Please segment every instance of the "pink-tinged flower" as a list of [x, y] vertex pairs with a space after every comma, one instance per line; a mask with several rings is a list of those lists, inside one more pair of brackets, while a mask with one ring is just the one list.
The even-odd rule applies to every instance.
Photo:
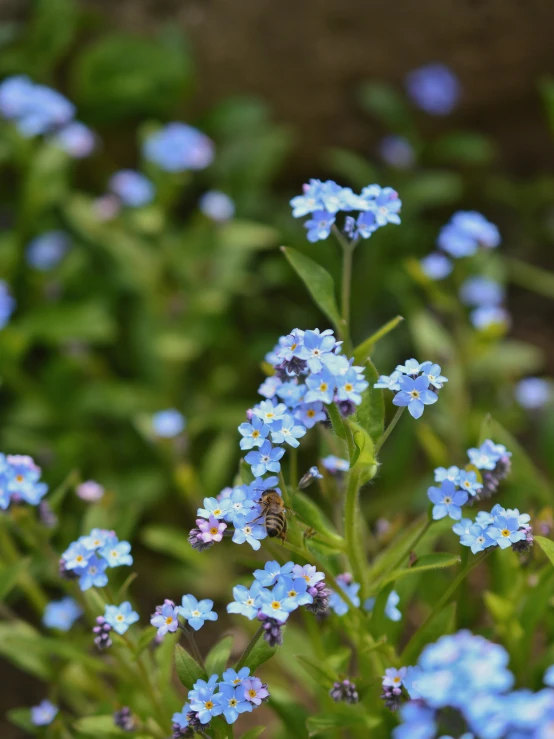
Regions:
[[253, 677], [243, 680], [242, 685], [244, 692], [245, 699], [259, 706], [263, 700], [269, 697], [269, 693], [265, 684], [258, 678]]
[[226, 523], [215, 518], [215, 516], [211, 515], [208, 521], [201, 519], [196, 520], [197, 525], [201, 532], [202, 539], [205, 543], [212, 542], [220, 542], [223, 537], [223, 533], [227, 527]]
[[76, 491], [77, 496], [83, 500], [89, 502], [94, 502], [100, 500], [103, 496], [105, 491], [103, 486], [92, 480], [88, 480], [77, 486]]

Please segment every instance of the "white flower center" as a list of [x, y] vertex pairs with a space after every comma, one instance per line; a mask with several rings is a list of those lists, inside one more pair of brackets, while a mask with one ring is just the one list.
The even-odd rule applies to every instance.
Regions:
[[448, 505], [452, 503], [452, 498], [449, 496], [445, 496], [443, 500], [444, 504], [446, 504]]
[[193, 617], [199, 617], [201, 615], [199, 610], [193, 610], [192, 613]]

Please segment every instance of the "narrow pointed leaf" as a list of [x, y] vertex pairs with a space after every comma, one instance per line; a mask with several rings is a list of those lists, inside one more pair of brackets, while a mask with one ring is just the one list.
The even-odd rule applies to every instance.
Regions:
[[335, 286], [333, 278], [323, 267], [300, 251], [287, 247], [281, 247], [287, 259], [305, 284], [314, 300], [318, 306], [332, 322], [338, 330], [340, 322], [340, 316], [335, 297]]
[[537, 542], [552, 564], [554, 566], [554, 542], [544, 537], [536, 535], [533, 539]]
[[256, 739], [266, 730], [266, 726], [259, 726], [251, 729], [245, 732], [241, 737], [241, 739]]
[[383, 578], [382, 583], [394, 582], [407, 576], [417, 575], [429, 570], [447, 568], [460, 564], [460, 556], [447, 553], [433, 553], [421, 556], [418, 560], [412, 567], [399, 569], [390, 573]]
[[191, 689], [194, 683], [199, 679], [207, 679], [206, 673], [203, 669], [183, 647], [176, 645], [175, 650], [175, 665], [177, 674], [180, 681], [186, 688]]
[[230, 656], [233, 644], [233, 636], [229, 635], [220, 640], [209, 652], [206, 658], [206, 671], [209, 675], [216, 674], [221, 675], [225, 669]]
[[316, 660], [304, 655], [296, 655], [297, 660], [301, 663], [304, 668], [317, 683], [322, 687], [331, 686], [334, 682], [338, 680], [338, 675], [333, 669], [320, 660]]
[[431, 620], [418, 629], [409, 642], [400, 657], [400, 662], [407, 665], [414, 664], [425, 645], [436, 640], [438, 635], [453, 633], [455, 626], [456, 603], [452, 602], [437, 613]]
[[402, 316], [399, 315], [389, 321], [363, 342], [354, 350], [354, 356], [355, 364], [360, 365], [365, 363], [370, 358], [376, 343], [393, 330], [404, 320]]
[[277, 647], [270, 647], [264, 639], [260, 638], [244, 662], [240, 661], [240, 665], [249, 667], [251, 674], [255, 673], [259, 666], [266, 662], [268, 660], [275, 654]]

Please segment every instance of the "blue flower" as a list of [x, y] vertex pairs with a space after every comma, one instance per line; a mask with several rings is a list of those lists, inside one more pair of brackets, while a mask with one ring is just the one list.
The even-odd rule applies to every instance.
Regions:
[[109, 542], [113, 543], [113, 539], [116, 539], [114, 533], [103, 529], [93, 528], [88, 536], [80, 537], [79, 541], [87, 550], [94, 551], [104, 546]]
[[543, 681], [544, 684], [550, 687], [554, 687], [554, 665], [548, 667], [544, 674]]
[[322, 183], [318, 180], [312, 179], [309, 184], [303, 184], [303, 195], [295, 197], [289, 202], [293, 209], [292, 215], [295, 218], [303, 217], [321, 208], [322, 202], [320, 197], [322, 190]]
[[302, 403], [296, 408], [294, 416], [300, 423], [308, 429], [310, 429], [314, 427], [316, 423], [325, 421], [327, 417], [324, 411], [324, 406], [322, 402], [319, 401], [311, 403]]
[[410, 377], [406, 376], [401, 377], [399, 381], [401, 390], [397, 393], [393, 399], [393, 404], [397, 406], [403, 407], [407, 406], [411, 416], [416, 419], [420, 418], [424, 411], [424, 406], [435, 403], [438, 399], [437, 395], [429, 389], [429, 378], [423, 375], [414, 380]]
[[449, 67], [441, 63], [431, 63], [415, 69], [408, 73], [405, 79], [405, 83], [408, 95], [414, 104], [426, 112], [433, 115], [447, 115], [456, 107], [461, 93], [459, 80]]
[[442, 227], [436, 242], [438, 247], [454, 258], [460, 258], [470, 256], [476, 253], [478, 249], [478, 244], [471, 236], [457, 228], [451, 223]]
[[16, 303], [14, 299], [11, 295], [8, 287], [5, 281], [0, 280], [0, 329], [4, 327], [8, 322], [15, 308]]
[[110, 541], [101, 548], [97, 553], [106, 560], [108, 564], [108, 567], [116, 567], [126, 565], [132, 565], [133, 561], [133, 557], [130, 555], [131, 545], [128, 541], [119, 541], [115, 540], [112, 544]]
[[245, 461], [251, 466], [252, 472], [256, 477], [264, 475], [267, 472], [280, 472], [280, 460], [286, 451], [282, 448], [278, 447], [272, 447], [271, 443], [266, 440], [258, 451], [251, 451], [245, 457]]
[[31, 708], [31, 721], [34, 726], [46, 726], [51, 724], [59, 711], [59, 708], [49, 701], [44, 699], [39, 705]]
[[498, 228], [484, 217], [481, 213], [474, 211], [460, 211], [455, 213], [451, 220], [452, 225], [460, 231], [474, 239], [478, 246], [488, 248], [495, 248], [500, 244], [501, 240]]
[[494, 470], [496, 464], [502, 456], [512, 456], [503, 445], [497, 445], [488, 439], [478, 448], [472, 448], [468, 450], [468, 455], [471, 463], [479, 469]]
[[172, 603], [166, 602], [151, 618], [150, 623], [158, 629], [157, 634], [159, 637], [163, 637], [169, 632], [176, 632], [179, 626], [178, 617], [180, 612], [179, 607], [174, 606]]
[[199, 205], [200, 211], [207, 217], [214, 221], [219, 223], [227, 221], [231, 219], [235, 212], [235, 206], [233, 200], [223, 192], [213, 190], [207, 192], [200, 198]]
[[504, 298], [504, 288], [500, 283], [485, 277], [479, 276], [475, 276], [465, 280], [460, 289], [460, 298], [463, 303], [470, 306], [497, 306], [501, 304]]
[[469, 471], [469, 472], [462, 470], [459, 474], [458, 482], [457, 483], [461, 489], [466, 491], [470, 496], [475, 496], [479, 490], [483, 487], [482, 483], [478, 482], [476, 473], [473, 471]]
[[308, 591], [308, 582], [302, 577], [298, 578], [292, 577], [283, 577], [278, 580], [285, 587], [288, 598], [293, 599], [297, 607], [313, 603], [313, 596]]
[[56, 230], [46, 232], [36, 237], [28, 244], [26, 252], [26, 258], [29, 265], [43, 271], [49, 270], [53, 268], [61, 261], [69, 246], [69, 240], [68, 235], [63, 231]]
[[305, 402], [321, 401], [329, 405], [333, 400], [336, 384], [334, 376], [326, 366], [320, 373], [313, 374], [307, 377], [306, 382], [308, 390], [305, 396]]
[[303, 566], [295, 564], [292, 569], [292, 573], [295, 578], [302, 578], [307, 582], [308, 587], [312, 587], [316, 585], [316, 583], [323, 581], [325, 577], [324, 573], [317, 571], [316, 567], [308, 564]]
[[397, 687], [401, 687], [407, 671], [407, 667], [401, 667], [400, 669], [390, 668], [385, 669], [385, 676], [383, 677], [382, 684], [384, 686]]
[[434, 520], [439, 520], [448, 515], [451, 519], [458, 520], [461, 518], [461, 506], [467, 502], [468, 498], [468, 492], [456, 489], [456, 485], [451, 481], [445, 479], [439, 488], [432, 486], [428, 489], [428, 497], [434, 505], [432, 513]]
[[79, 585], [82, 591], [88, 590], [92, 587], [104, 587], [108, 582], [108, 578], [104, 571], [108, 565], [107, 561], [92, 555], [84, 567], [76, 570], [77, 574], [79, 574]]
[[305, 351], [303, 357], [307, 362], [308, 367], [312, 373], [320, 372], [322, 368], [322, 358], [334, 351], [336, 344], [336, 340], [331, 330], [326, 330], [320, 333], [318, 329], [305, 331], [303, 338]]
[[75, 159], [87, 158], [96, 148], [97, 138], [93, 131], [80, 121], [72, 121], [58, 131], [53, 138], [53, 143]]
[[358, 373], [353, 366], [347, 372], [336, 379], [337, 386], [336, 390], [339, 401], [349, 400], [353, 402], [357, 405], [360, 405], [362, 401], [361, 393], [368, 387], [368, 382]]
[[261, 590], [259, 594], [260, 608], [260, 612], [267, 617], [275, 619], [281, 622], [286, 622], [290, 613], [298, 608], [295, 597], [289, 597], [284, 583], [279, 582], [271, 591]]
[[197, 516], [208, 519], [213, 516], [217, 519], [221, 519], [226, 518], [230, 509], [230, 503], [229, 498], [219, 500], [215, 498], [204, 498], [203, 505], [204, 503], [204, 508], [197, 508]]
[[265, 379], [258, 389], [258, 393], [264, 397], [268, 399], [272, 398], [276, 395], [278, 388], [282, 385], [282, 381], [279, 377], [275, 376], [270, 376]]
[[178, 725], [182, 729], [187, 729], [189, 721], [188, 720], [188, 714], [191, 709], [190, 703], [186, 702], [183, 706], [180, 712], [175, 712], [172, 716], [172, 723]]
[[144, 143], [143, 152], [145, 158], [157, 164], [161, 169], [171, 172], [180, 172], [188, 170], [203, 170], [212, 163], [214, 156], [214, 146], [211, 140], [200, 131], [188, 125], [178, 122], [173, 122], [168, 124], [155, 133], [149, 136]]
[[289, 361], [294, 357], [301, 359], [303, 359], [306, 352], [303, 343], [304, 331], [296, 328], [287, 335], [280, 338], [278, 347], [276, 347], [276, 360], [273, 364], [278, 364], [284, 361]]
[[374, 388], [389, 389], [387, 390], [396, 391], [400, 390], [399, 380], [402, 375], [399, 370], [393, 372], [390, 376], [382, 375], [378, 377], [378, 381], [374, 384]]
[[507, 310], [499, 306], [483, 306], [471, 312], [470, 319], [473, 326], [478, 330], [485, 331], [494, 326], [506, 327], [510, 325], [511, 321], [510, 315]]
[[189, 692], [189, 698], [191, 706], [191, 710], [198, 714], [198, 718], [201, 724], [205, 724], [209, 722], [212, 717], [220, 715], [224, 710], [216, 699], [218, 697], [213, 695], [213, 690], [206, 688], [200, 688], [193, 691]]
[[191, 594], [182, 596], [182, 603], [177, 612], [184, 617], [189, 625], [196, 631], [201, 628], [206, 620], [212, 621], [216, 621], [218, 618], [217, 614], [212, 610], [213, 605], [213, 601], [209, 599], [204, 599], [199, 601]]
[[487, 534], [502, 550], [509, 547], [513, 544], [526, 538], [525, 532], [519, 530], [519, 522], [517, 517], [499, 516], [494, 518], [494, 523], [487, 528]]
[[150, 203], [154, 197], [154, 187], [151, 181], [146, 177], [140, 173], [133, 170], [120, 170], [113, 175], [109, 182], [109, 189], [126, 205], [132, 207], [141, 207]]
[[350, 467], [348, 460], [343, 459], [339, 458], [334, 455], [329, 455], [321, 459], [321, 462], [324, 468], [329, 472], [333, 474], [339, 472], [347, 472]]
[[184, 429], [186, 425], [186, 421], [183, 415], [177, 409], [167, 409], [155, 413], [152, 418], [152, 425], [154, 432], [158, 437], [167, 438], [172, 438], [180, 434]]
[[280, 384], [276, 391], [277, 396], [290, 408], [294, 408], [299, 404], [303, 397], [307, 387], [303, 384], [299, 384], [297, 378], [294, 378], [293, 380], [286, 382]]
[[44, 611], [42, 621], [45, 626], [49, 628], [54, 628], [65, 632], [69, 631], [74, 623], [82, 614], [82, 610], [78, 605], [75, 600], [69, 597], [66, 597], [58, 601], [52, 601], [48, 603]]
[[254, 705], [245, 699], [245, 692], [243, 686], [234, 687], [225, 683], [221, 683], [219, 687], [219, 693], [214, 697], [223, 710], [223, 714], [228, 724], [234, 723], [238, 718], [239, 714], [246, 712], [251, 712]]
[[241, 585], [233, 586], [233, 593], [234, 601], [227, 605], [227, 613], [240, 614], [252, 621], [257, 616], [259, 609], [259, 602], [258, 597], [260, 593], [264, 588], [260, 582], [255, 581], [249, 589]]
[[262, 420], [266, 424], [270, 426], [277, 421], [281, 420], [287, 412], [287, 408], [285, 404], [281, 403], [275, 403], [271, 400], [266, 400], [261, 402], [252, 409], [254, 415]]
[[267, 534], [265, 526], [259, 523], [253, 522], [257, 518], [256, 511], [252, 511], [247, 515], [237, 516], [234, 523], [235, 529], [232, 539], [233, 542], [238, 544], [249, 543], [252, 548], [257, 551], [261, 548], [260, 540], [266, 538]]
[[12, 498], [17, 497], [32, 505], [37, 505], [49, 489], [45, 483], [40, 482], [41, 469], [35, 464], [32, 458], [26, 455], [7, 455], [6, 460], [8, 467], [8, 489], [12, 496]]
[[65, 564], [66, 569], [72, 570], [85, 567], [89, 560], [93, 556], [93, 551], [86, 548], [82, 542], [73, 542], [62, 555], [62, 558]]
[[255, 502], [248, 497], [247, 491], [240, 487], [234, 489], [230, 496], [226, 499], [228, 502], [228, 507], [225, 516], [228, 521], [234, 525], [237, 517], [250, 514], [251, 509], [255, 507]]
[[464, 546], [471, 547], [471, 551], [475, 554], [491, 546], [494, 546], [496, 542], [488, 536], [488, 529], [476, 523], [470, 527], [469, 532], [460, 537], [460, 543]]
[[356, 220], [356, 229], [352, 236], [359, 237], [366, 239], [371, 237], [371, 236], [378, 228], [377, 217], [374, 211], [368, 210], [361, 213]]
[[447, 277], [452, 272], [453, 268], [452, 262], [445, 255], [438, 252], [434, 252], [420, 260], [420, 266], [425, 275], [430, 279], [435, 280], [441, 280]]
[[240, 448], [246, 450], [261, 446], [268, 435], [271, 428], [265, 424], [262, 419], [255, 415], [252, 415], [251, 423], [245, 422], [240, 424], [238, 428], [239, 432], [243, 438], [240, 441]]
[[[397, 607], [400, 601], [400, 597], [397, 592], [393, 590], [389, 595], [385, 607], [385, 616], [395, 622], [400, 621], [402, 617], [402, 613]], [[369, 612], [373, 611], [375, 605], [376, 599], [375, 597], [371, 597], [366, 599], [363, 605], [364, 609]]]
[[409, 141], [404, 137], [392, 134], [384, 137], [381, 141], [379, 147], [379, 152], [383, 161], [390, 166], [399, 169], [409, 169], [415, 164], [415, 153], [413, 148]]
[[439, 467], [434, 470], [435, 482], [441, 482], [444, 480], [449, 480], [457, 484], [461, 473], [460, 469], [456, 466], [452, 466], [447, 469], [443, 467]]
[[407, 375], [416, 376], [425, 371], [432, 363], [428, 361], [424, 362], [420, 364], [415, 358], [410, 358], [412, 359], [407, 360], [404, 365], [397, 365], [396, 371]]
[[423, 376], [428, 377], [430, 385], [436, 389], [441, 389], [445, 383], [449, 381], [447, 377], [441, 375], [441, 367], [437, 364], [432, 364], [426, 367], [423, 371]]
[[243, 680], [243, 685], [245, 692], [245, 699], [257, 706], [261, 705], [262, 701], [268, 697], [269, 693], [266, 686], [262, 683], [260, 679], [255, 677], [250, 677]]
[[4, 117], [14, 120], [20, 133], [24, 136], [29, 137], [48, 133], [69, 123], [73, 117], [75, 108], [65, 97], [56, 91], [46, 86], [33, 83], [27, 76], [13, 76], [4, 80], [0, 86], [0, 111]]
[[462, 518], [460, 521], [452, 526], [452, 531], [461, 537], [462, 536], [470, 533], [470, 529], [474, 522], [470, 519]]
[[[359, 607], [360, 601], [358, 593], [361, 587], [359, 583], [351, 582], [346, 582], [341, 579], [337, 579], [337, 582], [341, 590], [347, 595], [354, 606]], [[344, 615], [349, 611], [349, 606], [337, 591], [332, 591], [329, 600], [329, 606], [338, 617]]]
[[269, 561], [264, 564], [264, 569], [258, 569], [253, 572], [255, 580], [265, 587], [271, 587], [276, 584], [280, 577], [289, 576], [292, 572], [295, 564], [291, 561], [281, 565], [276, 561]]
[[228, 685], [235, 687], [241, 684], [243, 680], [250, 676], [250, 668], [246, 667], [242, 667], [238, 672], [231, 668], [229, 668], [223, 672], [222, 677], [222, 683]]
[[[399, 225], [401, 221], [398, 214], [401, 208], [402, 204], [397, 192], [393, 189], [389, 187], [380, 188], [377, 184], [363, 188], [361, 197], [366, 200], [370, 212], [374, 214], [377, 227], [381, 227], [391, 223]], [[360, 228], [361, 216], [358, 220], [358, 231]]]
[[521, 380], [517, 383], [514, 393], [517, 401], [522, 407], [531, 410], [537, 409], [549, 403], [552, 397], [552, 387], [550, 382], [544, 378], [534, 377], [529, 377]]
[[304, 223], [304, 226], [307, 230], [307, 238], [310, 242], [314, 243], [318, 241], [327, 239], [330, 234], [331, 228], [335, 221], [335, 216], [324, 210], [313, 211], [312, 218]]
[[306, 429], [303, 425], [296, 424], [292, 416], [286, 414], [282, 419], [274, 424], [271, 431], [272, 442], [276, 444], [288, 443], [290, 446], [295, 448], [299, 446], [299, 442], [298, 439], [303, 437], [306, 433]]
[[123, 635], [128, 630], [129, 626], [133, 624], [139, 620], [139, 614], [133, 610], [130, 602], [126, 601], [118, 606], [116, 605], [106, 605], [104, 616], [105, 621], [109, 624], [116, 633]]

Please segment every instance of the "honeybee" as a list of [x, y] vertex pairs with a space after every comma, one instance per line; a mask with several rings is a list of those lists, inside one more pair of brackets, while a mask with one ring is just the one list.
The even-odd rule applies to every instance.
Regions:
[[287, 526], [286, 513], [286, 507], [280, 494], [275, 489], [268, 489], [262, 493], [259, 502], [262, 508], [262, 514], [266, 530], [269, 537], [278, 537], [284, 542], [286, 539]]

